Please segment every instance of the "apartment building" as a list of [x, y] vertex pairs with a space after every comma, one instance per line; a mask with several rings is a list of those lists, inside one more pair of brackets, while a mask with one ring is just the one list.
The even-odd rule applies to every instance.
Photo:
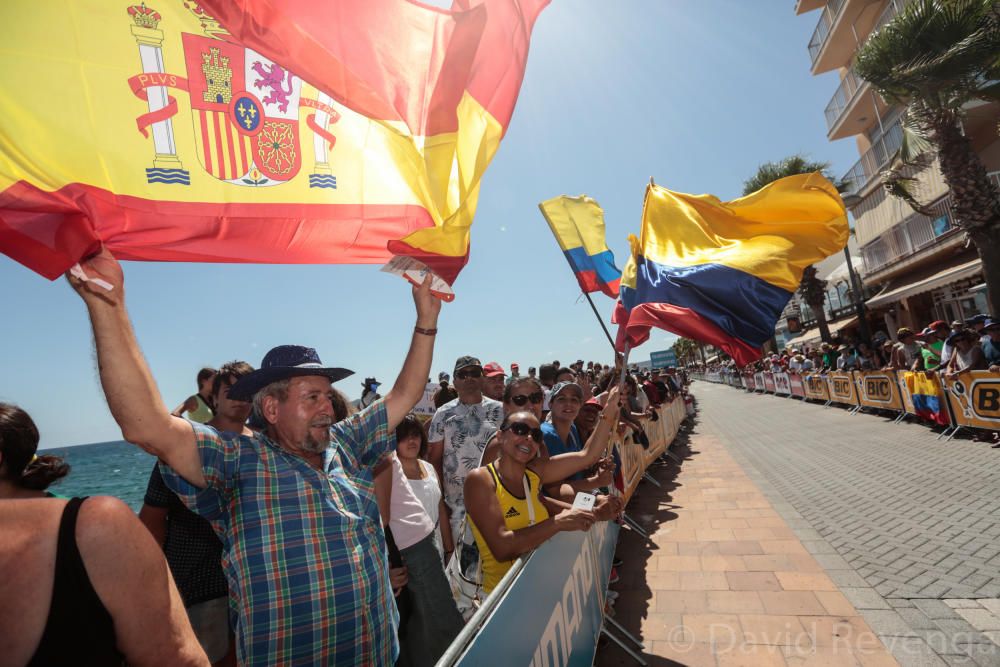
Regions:
[[[988, 309], [980, 260], [956, 225], [951, 212], [951, 197], [936, 160], [927, 168], [915, 173], [917, 199], [929, 205], [931, 216], [915, 213], [907, 204], [884, 193], [879, 174], [888, 167], [901, 142], [901, 109], [887, 104], [870, 85], [852, 71], [856, 53], [870, 35], [897, 15], [909, 0], [797, 0], [796, 14], [818, 11], [818, 22], [807, 47], [814, 76], [836, 70], [840, 81], [825, 111], [829, 141], [854, 138], [860, 158], [843, 178], [851, 183], [844, 196], [854, 220], [854, 236], [860, 253], [870, 332], [885, 331], [892, 337], [899, 326], [921, 329], [930, 321], [963, 319]], [[1000, 142], [997, 135], [1000, 104], [973, 103], [968, 106], [963, 129], [989, 170], [991, 179], [1000, 185]]]

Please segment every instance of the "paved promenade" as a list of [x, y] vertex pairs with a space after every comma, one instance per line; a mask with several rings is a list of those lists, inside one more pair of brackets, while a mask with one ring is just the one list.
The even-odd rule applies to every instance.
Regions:
[[[663, 489], [644, 483], [628, 512], [652, 532], [650, 543], [625, 530], [618, 554], [625, 559], [616, 619], [646, 643], [645, 658], [654, 665], [905, 665], [1000, 665], [1000, 459], [1000, 451], [969, 441], [938, 442], [932, 432], [918, 425], [895, 425], [881, 418], [769, 396], [749, 395], [728, 387], [699, 382], [692, 385], [699, 402], [699, 418], [690, 435], [679, 442], [683, 463], [653, 469]], [[630, 659], [612, 644], [599, 652], [598, 665], [630, 664]]]

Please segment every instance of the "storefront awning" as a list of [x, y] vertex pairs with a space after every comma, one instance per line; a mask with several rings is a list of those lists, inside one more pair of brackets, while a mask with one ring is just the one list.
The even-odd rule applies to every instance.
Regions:
[[915, 280], [911, 278], [904, 281], [890, 283], [882, 292], [866, 301], [866, 307], [871, 308], [892, 304], [905, 298], [933, 290], [958, 281], [974, 277], [982, 273], [981, 259], [976, 259], [965, 263], [943, 269], [931, 275]]
[[[821, 341], [821, 335], [818, 326], [801, 333], [797, 337], [790, 340], [786, 343], [786, 347], [797, 347], [802, 345]], [[855, 317], [851, 317], [839, 321], [828, 323], [829, 330], [831, 335], [836, 335], [842, 330], [857, 324], [859, 318]]]

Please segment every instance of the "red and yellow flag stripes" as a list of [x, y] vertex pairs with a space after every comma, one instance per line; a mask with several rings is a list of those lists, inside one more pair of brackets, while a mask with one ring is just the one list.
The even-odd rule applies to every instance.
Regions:
[[450, 11], [404, 0], [282, 0], [207, 1], [155, 0], [150, 5], [104, 0], [90, 3], [14, 1], [5, 13], [7, 38], [0, 54], [0, 251], [51, 279], [104, 243], [122, 260], [297, 263], [382, 263], [395, 254], [418, 258], [451, 285], [468, 259], [469, 235], [481, 179], [510, 121], [524, 71], [531, 28], [548, 0], [458, 0]]

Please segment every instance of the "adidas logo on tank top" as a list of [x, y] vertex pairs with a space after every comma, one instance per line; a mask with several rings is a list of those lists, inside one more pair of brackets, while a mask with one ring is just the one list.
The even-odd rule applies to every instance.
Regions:
[[520, 514], [515, 507], [510, 507], [510, 509], [506, 512], [505, 517], [506, 518], [511, 518], [515, 517], [520, 516]]

